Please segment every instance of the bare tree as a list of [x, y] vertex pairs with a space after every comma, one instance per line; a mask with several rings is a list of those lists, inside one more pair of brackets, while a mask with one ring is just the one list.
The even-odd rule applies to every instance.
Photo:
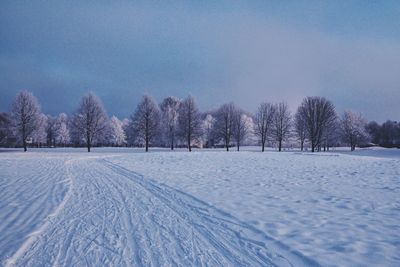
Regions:
[[245, 140], [249, 133], [250, 133], [253, 122], [251, 117], [247, 115], [244, 111], [239, 108], [238, 107], [235, 111], [234, 115], [233, 132], [233, 136], [236, 143], [237, 151], [241, 150], [240, 149], [240, 146], [244, 140]]
[[15, 101], [12, 106], [11, 115], [11, 120], [13, 128], [16, 134], [20, 139], [23, 145], [24, 151], [27, 152], [27, 138], [31, 136], [38, 127], [38, 123], [40, 118], [40, 107], [36, 99], [33, 94], [27, 91], [22, 91], [17, 94]]
[[273, 119], [272, 135], [276, 138], [275, 139], [278, 143], [278, 148], [279, 152], [281, 151], [282, 147], [282, 142], [287, 139], [290, 133], [291, 123], [291, 116], [288, 105], [287, 104], [282, 102], [282, 103], [277, 104], [275, 107], [275, 111]]
[[400, 126], [399, 122], [388, 120], [387, 119], [380, 127], [380, 135], [379, 133], [380, 139], [380, 145], [384, 146], [385, 147], [400, 147]]
[[80, 137], [84, 139], [87, 147], [88, 152], [90, 152], [93, 143], [96, 139], [100, 139], [105, 132], [107, 125], [107, 117], [106, 112], [104, 108], [100, 99], [92, 93], [89, 93], [82, 98], [79, 107], [74, 115], [72, 123], [73, 123], [74, 130]]
[[202, 123], [200, 113], [197, 108], [195, 101], [193, 97], [189, 95], [182, 103], [180, 106], [179, 111], [178, 123], [179, 127], [179, 133], [181, 137], [187, 144], [189, 151], [191, 151], [193, 142], [198, 141], [202, 135]]
[[345, 111], [341, 119], [341, 128], [343, 140], [350, 145], [351, 151], [354, 151], [356, 146], [361, 142], [366, 140], [368, 136], [366, 129], [366, 123], [361, 114], [356, 114], [351, 111]]
[[334, 118], [327, 123], [324, 128], [322, 135], [321, 143], [319, 147], [318, 148], [319, 152], [321, 149], [322, 146], [324, 150], [325, 151], [329, 151], [329, 148], [334, 145], [338, 141], [340, 134], [340, 126], [338, 122], [338, 119], [335, 115], [335, 118]]
[[175, 142], [177, 129], [178, 119], [178, 115], [179, 107], [181, 103], [180, 100], [174, 97], [166, 97], [160, 105], [161, 115], [161, 123], [162, 131], [163, 135], [168, 142], [171, 149], [172, 151], [174, 148]]
[[231, 142], [231, 138], [233, 137], [234, 129], [234, 125], [236, 109], [235, 105], [233, 103], [229, 103], [221, 106], [217, 111], [215, 117], [216, 115], [216, 120], [214, 125], [214, 129], [216, 136], [217, 139], [220, 140], [222, 139], [226, 148], [226, 151], [229, 151], [229, 147]]
[[298, 110], [299, 114], [305, 122], [307, 135], [309, 142], [310, 140], [312, 152], [315, 152], [316, 148], [320, 149], [322, 139], [324, 132], [329, 128], [327, 127], [335, 122], [337, 117], [335, 109], [333, 104], [328, 100], [322, 97], [306, 97], [302, 102]]
[[151, 96], [144, 95], [141, 101], [138, 105], [135, 111], [131, 116], [132, 126], [136, 142], [143, 142], [145, 146], [145, 151], [148, 152], [149, 146], [159, 133], [160, 112], [158, 106]]
[[306, 137], [306, 121], [301, 112], [299, 107], [295, 115], [294, 124], [294, 129], [297, 136], [300, 142], [300, 147], [302, 152], [304, 149], [304, 145]]
[[[368, 123], [366, 127], [368, 133], [371, 138], [371, 142], [374, 144], [379, 144], [381, 139], [381, 127], [376, 121], [372, 121]], [[399, 137], [400, 135], [400, 128], [399, 130]]]
[[255, 115], [255, 135], [258, 136], [261, 142], [262, 148], [262, 152], [264, 152], [265, 148], [265, 144], [270, 133], [272, 126], [274, 116], [275, 112], [275, 107], [273, 104], [269, 103], [262, 103], [259, 107], [257, 112]]

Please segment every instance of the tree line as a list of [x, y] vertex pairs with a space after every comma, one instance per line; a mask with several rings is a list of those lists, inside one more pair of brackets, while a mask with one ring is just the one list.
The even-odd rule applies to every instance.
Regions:
[[285, 102], [277, 103], [262, 102], [253, 115], [232, 103], [227, 103], [214, 110], [206, 112], [200, 112], [193, 97], [189, 96], [182, 100], [172, 96], [165, 98], [159, 105], [150, 95], [144, 95], [129, 118], [121, 120], [114, 116], [109, 118], [100, 99], [92, 92], [82, 97], [76, 110], [70, 117], [62, 113], [55, 117], [43, 114], [37, 99], [33, 94], [27, 91], [21, 91], [17, 95], [9, 112], [0, 113], [0, 146], [22, 146], [26, 152], [29, 146], [46, 146], [50, 147], [63, 146], [86, 146], [88, 153], [93, 146], [135, 146], [144, 147], [146, 153], [151, 146], [168, 147], [172, 150], [177, 147], [185, 147], [190, 151], [195, 147], [223, 147], [228, 151], [234, 146], [238, 152], [242, 145], [260, 145], [263, 152], [267, 146], [273, 146], [281, 152], [285, 145], [291, 147], [299, 147], [301, 151], [308, 149], [312, 151], [326, 151], [335, 146], [348, 145], [352, 151], [359, 145], [379, 145], [387, 147], [400, 147], [400, 124], [393, 121], [387, 121], [381, 125], [375, 122], [367, 122], [361, 114], [348, 110], [339, 116], [332, 102], [323, 97], [314, 96], [304, 98], [294, 114], [290, 112], [289, 106]]

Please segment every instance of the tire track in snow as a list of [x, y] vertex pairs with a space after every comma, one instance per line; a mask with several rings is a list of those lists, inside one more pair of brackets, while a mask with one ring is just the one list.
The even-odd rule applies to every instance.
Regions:
[[75, 162], [71, 168], [71, 174], [76, 181], [72, 191], [70, 199], [54, 221], [29, 248], [16, 262], [16, 266], [102, 266], [106, 265], [121, 266], [143, 266], [141, 259], [135, 251], [136, 248], [139, 252], [139, 245], [134, 242], [139, 239], [132, 235], [135, 230], [135, 223], [132, 209], [127, 208], [126, 194], [120, 194], [105, 178], [107, 169], [97, 164], [95, 160], [86, 158]]
[[262, 232], [211, 206], [185, 193], [147, 179], [139, 174], [114, 164], [105, 157], [94, 157], [70, 162], [68, 169], [74, 184], [68, 194], [68, 198], [55, 215], [37, 235], [31, 240], [14, 260], [15, 265], [20, 266], [186, 266], [307, 266], [318, 264], [265, 236]]
[[[73, 185], [73, 181], [72, 177], [68, 175], [68, 170], [67, 172], [67, 178], [70, 182], [69, 185], [70, 187], [65, 195], [63, 200], [61, 202], [55, 209], [52, 213], [47, 216], [47, 220], [37, 229], [33, 232], [29, 234], [29, 236], [26, 240], [14, 254], [5, 261], [5, 267], [15, 266], [18, 260], [38, 239], [43, 232], [48, 228], [51, 223], [51, 218], [56, 217], [64, 207], [70, 197]], [[65, 161], [64, 166], [68, 169], [69, 165], [74, 159], [69, 160]], [[52, 169], [56, 165], [51, 165]], [[50, 190], [48, 193], [49, 194], [53, 193]], [[40, 173], [43, 174], [43, 171]]]
[[[134, 226], [139, 233], [136, 237], [143, 246], [140, 246], [140, 250], [136, 252], [142, 259], [138, 265], [143, 266], [175, 265], [182, 266], [192, 266], [195, 259], [187, 259], [191, 251], [190, 247], [182, 244], [186, 242], [187, 233], [191, 231], [193, 227], [187, 221], [183, 220], [174, 213], [159, 200], [140, 186], [120, 174], [112, 174], [108, 182], [119, 192], [123, 192], [128, 195], [133, 197], [131, 203], [126, 203], [127, 207], [136, 208], [135, 218], [138, 223]], [[198, 265], [223, 266], [227, 266], [229, 262], [217, 251], [204, 240], [201, 240], [202, 253], [206, 256], [203, 264]], [[123, 178], [116, 182], [115, 177]]]
[[[103, 159], [104, 164], [115, 172], [138, 184], [152, 195], [160, 200], [166, 206], [189, 224], [193, 226], [193, 231], [220, 253], [232, 264], [236, 266], [276, 266], [319, 266], [316, 262], [291, 249], [283, 244], [265, 235], [264, 233], [224, 212], [218, 210], [204, 202], [197, 199], [185, 193], [162, 184], [162, 185], [150, 180], [145, 179], [142, 175]], [[256, 236], [268, 242], [268, 248], [264, 241], [257, 241], [245, 236]]]
[[[63, 161], [59, 158], [57, 162], [61, 161], [63, 168], [60, 168], [59, 164], [53, 164], [49, 159], [38, 166], [43, 166], [44, 170], [41, 169], [38, 171], [43, 175], [35, 175], [43, 177], [39, 181], [53, 179], [58, 175], [65, 174], [66, 178], [63, 179], [69, 181], [69, 187], [61, 202], [56, 207], [45, 219], [39, 227], [30, 233], [24, 243], [19, 247], [15, 253], [4, 262], [4, 266], [48, 266], [50, 261], [54, 265], [58, 265], [56, 261], [60, 258], [68, 258], [65, 253], [69, 253], [71, 246], [66, 246], [64, 253], [60, 257], [60, 246], [62, 247], [60, 240], [73, 240], [75, 229], [81, 224], [77, 218], [82, 213], [82, 209], [72, 209], [70, 203], [76, 201], [71, 199], [80, 195], [75, 188], [75, 181], [76, 176], [73, 169], [76, 167], [75, 161], [80, 165], [85, 162], [94, 158], [98, 158], [99, 156], [84, 158], [76, 158]], [[35, 252], [46, 247], [50, 245], [53, 250], [53, 254], [44, 257]], [[60, 219], [60, 214], [65, 213], [65, 210], [69, 210], [74, 215], [66, 219], [64, 218]], [[60, 235], [60, 225], [64, 228], [62, 233], [68, 233], [66, 236]], [[45, 187], [40, 188], [45, 191], [51, 192], [54, 190]], [[51, 244], [46, 243], [47, 240], [59, 240]], [[50, 171], [46, 173], [45, 170], [53, 170], [54, 168], [56, 172]], [[78, 197], [79, 201], [84, 201]], [[93, 210], [98, 207], [92, 207]], [[45, 157], [40, 160], [43, 161]], [[59, 181], [59, 183], [65, 181]], [[87, 212], [88, 210], [83, 211]]]

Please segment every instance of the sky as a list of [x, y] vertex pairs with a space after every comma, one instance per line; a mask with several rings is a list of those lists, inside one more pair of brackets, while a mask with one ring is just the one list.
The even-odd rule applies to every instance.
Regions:
[[264, 1], [88, 1], [14, 1], [2, 0], [0, 6], [0, 111], [8, 111], [17, 92], [21, 90], [31, 91], [38, 99], [44, 113], [54, 115], [63, 112], [71, 115], [77, 107], [80, 98], [89, 91], [95, 92], [102, 100], [109, 115], [125, 118], [132, 113], [143, 94], [151, 94], [158, 102], [170, 95], [183, 98], [190, 94], [195, 97], [201, 110], [205, 111], [231, 101], [253, 113], [261, 102], [287, 102], [294, 112], [305, 96], [325, 96], [334, 103], [339, 114], [348, 109], [361, 113], [369, 120], [383, 121], [387, 119], [400, 120], [400, 1]]

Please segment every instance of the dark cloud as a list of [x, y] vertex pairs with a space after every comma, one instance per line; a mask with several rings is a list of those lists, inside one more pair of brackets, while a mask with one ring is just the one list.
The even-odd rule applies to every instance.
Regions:
[[39, 99], [45, 112], [55, 114], [63, 111], [72, 112], [81, 96], [89, 90], [95, 91], [103, 100], [109, 113], [126, 118], [132, 111], [143, 93], [149, 93], [159, 100], [170, 94], [183, 97], [190, 93], [197, 97], [202, 109], [211, 108], [223, 102], [234, 101], [253, 112], [262, 100], [278, 101], [287, 100], [294, 110], [305, 95], [322, 95], [331, 98], [340, 110], [351, 108], [363, 113], [370, 119], [383, 120], [387, 118], [395, 119], [400, 113], [400, 106], [395, 101], [400, 98], [400, 45], [397, 24], [390, 19], [397, 16], [398, 7], [371, 7], [358, 10], [353, 6], [322, 4], [311, 5], [299, 2], [291, 6], [238, 1], [216, 4], [209, 4], [194, 2], [111, 2], [31, 2], [23, 3], [5, 1], [0, 4], [0, 109], [7, 110], [17, 90], [26, 89], [32, 91]]

